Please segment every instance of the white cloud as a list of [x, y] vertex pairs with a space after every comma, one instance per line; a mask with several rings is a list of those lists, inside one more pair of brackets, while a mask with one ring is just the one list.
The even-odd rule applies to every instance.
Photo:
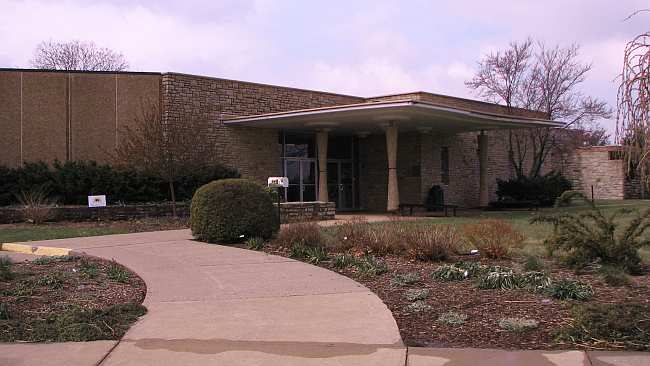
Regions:
[[402, 67], [385, 60], [371, 59], [357, 65], [335, 65], [322, 61], [314, 62], [307, 74], [306, 85], [319, 89], [348, 94], [366, 96], [413, 91], [417, 88], [417, 83], [412, 75]]
[[262, 60], [266, 45], [252, 32], [248, 30], [245, 18], [230, 22], [193, 24], [190, 19], [178, 17], [139, 5], [118, 6], [113, 4], [33, 1], [16, 3], [0, 4], [3, 11], [0, 15], [0, 43], [10, 50], [11, 64], [27, 67], [33, 50], [39, 42], [50, 39], [63, 41], [73, 39], [92, 40], [98, 44], [124, 53], [134, 69], [140, 71], [180, 71], [193, 72], [195, 65], [221, 73], [238, 74]]

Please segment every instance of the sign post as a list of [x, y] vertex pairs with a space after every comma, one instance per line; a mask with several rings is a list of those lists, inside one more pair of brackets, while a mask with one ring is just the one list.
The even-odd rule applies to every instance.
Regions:
[[98, 222], [100, 219], [100, 207], [105, 207], [106, 205], [106, 196], [104, 195], [91, 195], [93, 196], [88, 196], [88, 207], [92, 208], [95, 207], [97, 208], [97, 216]]
[[280, 198], [281, 188], [286, 188], [289, 186], [289, 182], [288, 177], [268, 177], [267, 183], [269, 188], [276, 188], [277, 198], [277, 203], [278, 219], [281, 224], [281, 209], [280, 202], [281, 202]]

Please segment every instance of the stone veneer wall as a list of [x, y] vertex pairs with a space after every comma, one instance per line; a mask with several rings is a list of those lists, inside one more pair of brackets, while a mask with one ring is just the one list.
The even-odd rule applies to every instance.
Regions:
[[[172, 205], [168, 203], [159, 203], [157, 204], [142, 204], [111, 206], [100, 208], [91, 208], [84, 206], [65, 206], [52, 208], [49, 221], [85, 221], [108, 220], [126, 220], [153, 217], [172, 217]], [[335, 218], [335, 204], [331, 202], [297, 202], [293, 203], [282, 203], [280, 207], [282, 223], [305, 221], [329, 220]], [[0, 224], [24, 222], [23, 210], [18, 207], [2, 207], [0, 211]], [[190, 217], [190, 202], [177, 202], [177, 217]]]
[[[49, 221], [82, 221], [105, 220], [125, 220], [152, 217], [172, 217], [172, 208], [170, 203], [158, 203], [156, 204], [141, 204], [108, 206], [101, 208], [92, 208], [85, 206], [64, 206], [52, 208]], [[0, 209], [0, 224], [15, 223], [24, 221], [22, 208], [17, 207], [4, 207]], [[187, 202], [177, 202], [177, 216], [182, 217], [188, 217], [190, 204]]]
[[594, 191], [594, 197], [597, 199], [619, 199], [640, 198], [641, 194], [641, 186], [639, 180], [630, 180], [626, 178], [624, 160], [618, 159], [610, 160], [610, 152], [618, 151], [618, 148], [609, 146], [598, 147], [578, 148], [568, 156], [566, 165], [565, 174], [573, 183], [574, 189], [582, 191], [587, 197], [591, 197], [591, 188], [593, 185]]
[[318, 221], [335, 219], [335, 202], [317, 202], [289, 202], [280, 204], [281, 212], [281, 223], [290, 223], [308, 221]]
[[228, 116], [242, 116], [363, 102], [364, 98], [290, 88], [215, 78], [172, 73], [162, 75], [162, 90], [163, 118], [170, 123], [190, 123], [194, 119], [200, 118], [214, 121], [214, 129], [208, 133], [214, 134], [216, 143], [223, 147], [219, 160], [225, 165], [238, 169], [244, 178], [250, 178], [265, 184], [267, 177], [280, 175], [281, 171], [280, 148], [278, 130], [268, 129], [224, 126], [222, 118]]

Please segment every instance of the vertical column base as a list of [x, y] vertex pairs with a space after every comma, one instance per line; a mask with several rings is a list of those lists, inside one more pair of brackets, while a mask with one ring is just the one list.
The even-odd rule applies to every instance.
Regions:
[[489, 203], [489, 193], [487, 181], [488, 181], [488, 137], [482, 130], [479, 136], [478, 134], [479, 165], [479, 207], [488, 207]]

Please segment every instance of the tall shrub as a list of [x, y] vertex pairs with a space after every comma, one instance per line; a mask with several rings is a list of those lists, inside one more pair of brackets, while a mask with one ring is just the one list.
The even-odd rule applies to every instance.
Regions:
[[[69, 161], [63, 162], [55, 161], [51, 167], [42, 162], [36, 163], [27, 163], [17, 168], [0, 167], [0, 206], [4, 206], [19, 203], [18, 199], [23, 193], [37, 189], [45, 189], [49, 195], [48, 199], [55, 200], [61, 204], [87, 204], [87, 195], [106, 194], [109, 204], [118, 202], [127, 203], [152, 202], [162, 202], [168, 199], [168, 185], [166, 181], [155, 175], [143, 171], [127, 168], [115, 168], [109, 165], [97, 163], [93, 161]], [[227, 178], [235, 178], [239, 176], [238, 171], [217, 165], [213, 165], [195, 169], [179, 178], [177, 199], [183, 201], [190, 200], [196, 189], [201, 186], [212, 181]]]
[[197, 190], [192, 200], [190, 223], [193, 236], [199, 240], [212, 243], [221, 242], [235, 242], [254, 237], [259, 237], [267, 239], [273, 236], [279, 229], [279, 219], [270, 196], [261, 185], [246, 179], [225, 179], [206, 184]]

